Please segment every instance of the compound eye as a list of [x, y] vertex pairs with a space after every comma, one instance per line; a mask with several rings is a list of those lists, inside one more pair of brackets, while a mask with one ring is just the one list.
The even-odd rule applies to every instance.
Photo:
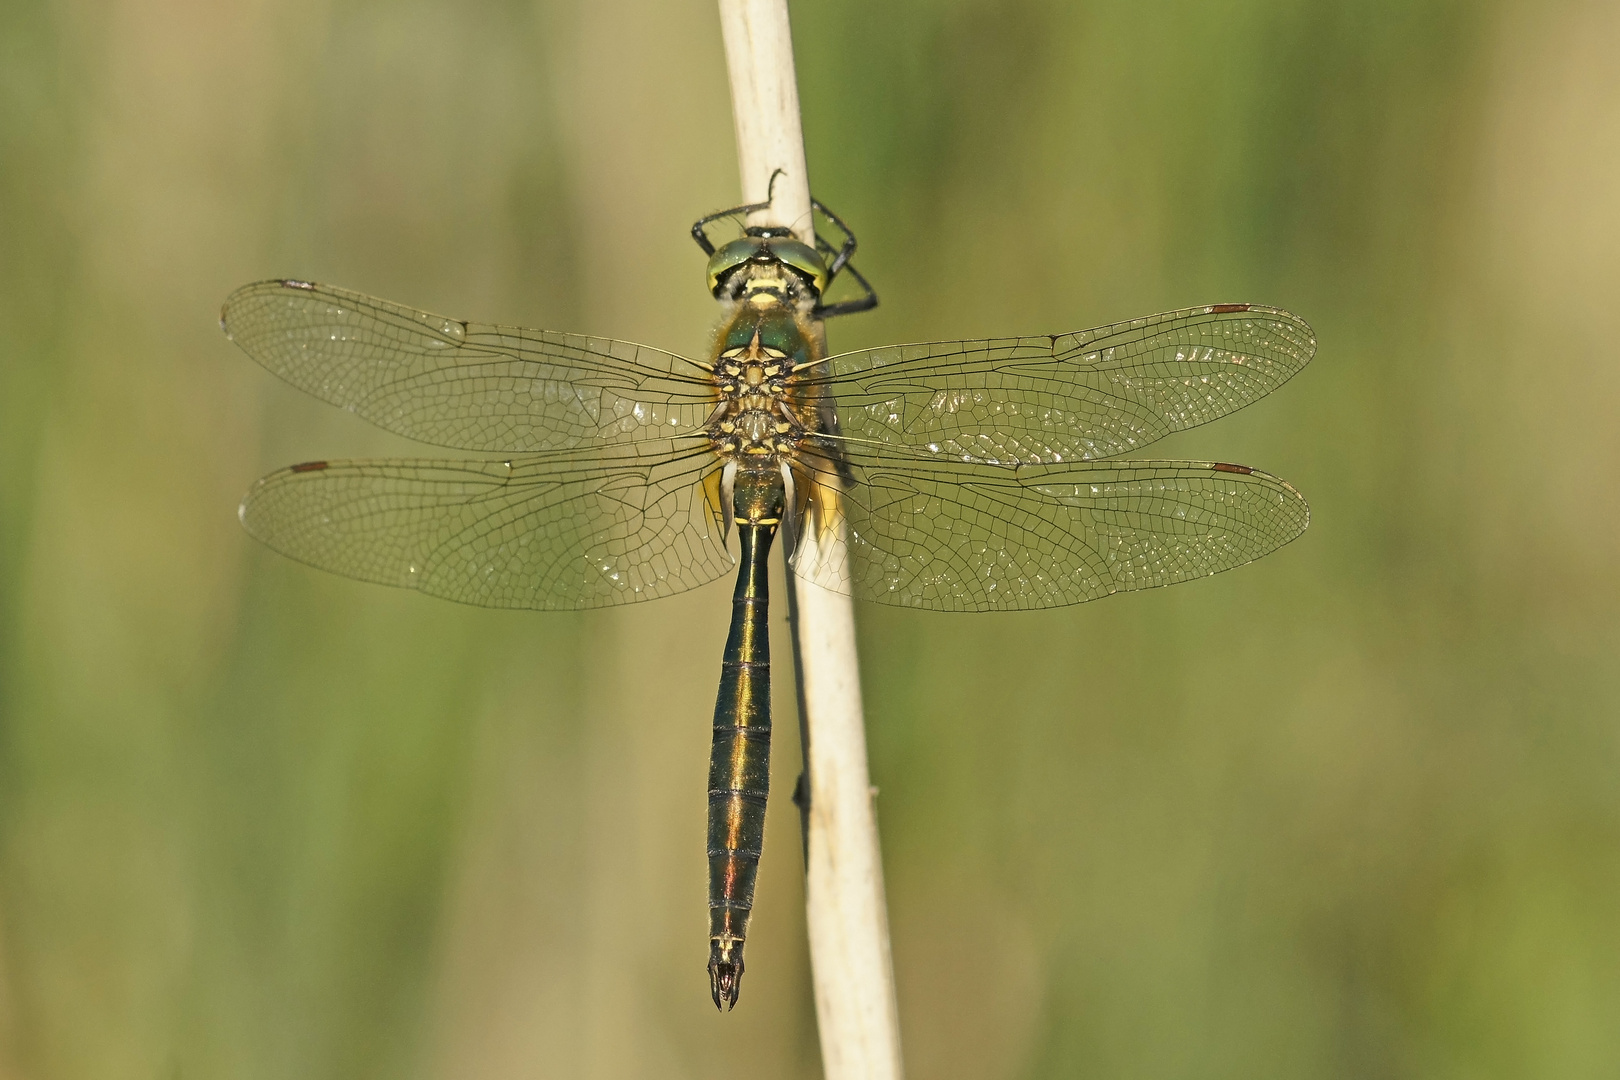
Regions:
[[771, 251], [781, 263], [796, 273], [820, 296], [826, 287], [828, 274], [825, 262], [812, 247], [794, 239], [772, 239], [770, 243]]
[[710, 259], [707, 270], [708, 284], [711, 294], [716, 294], [730, 274], [764, 250], [766, 241], [756, 237], [744, 237], [729, 242], [718, 249]]

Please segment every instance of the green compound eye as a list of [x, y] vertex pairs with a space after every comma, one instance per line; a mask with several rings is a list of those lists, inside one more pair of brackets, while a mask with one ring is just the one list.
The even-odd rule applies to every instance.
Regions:
[[711, 294], [716, 293], [725, 278], [734, 270], [755, 257], [758, 253], [766, 248], [767, 241], [757, 237], [744, 237], [729, 242], [714, 252], [709, 261], [707, 271], [708, 283]]
[[774, 238], [769, 241], [771, 251], [782, 263], [805, 279], [819, 297], [826, 289], [828, 273], [826, 265], [818, 253], [808, 245], [793, 239]]
[[710, 293], [715, 295], [731, 273], [749, 261], [776, 261], [799, 276], [819, 297], [827, 285], [827, 271], [825, 263], [813, 248], [792, 238], [777, 236], [746, 236], [727, 243], [713, 254], [708, 262], [707, 275]]

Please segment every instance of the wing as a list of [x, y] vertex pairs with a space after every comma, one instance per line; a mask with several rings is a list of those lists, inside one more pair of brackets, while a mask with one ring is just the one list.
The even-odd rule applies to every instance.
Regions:
[[[793, 555], [796, 573], [818, 585], [887, 604], [947, 611], [1015, 610], [1061, 606], [1211, 575], [1252, 561], [1297, 537], [1308, 525], [1308, 507], [1303, 497], [1282, 479], [1243, 466], [1185, 461], [1126, 461], [1002, 468], [960, 462], [855, 468], [855, 483], [840, 479], [831, 467], [815, 478], [829, 485], [816, 490], [812, 523]], [[839, 525], [845, 530], [847, 549], [817, 544], [821, 531]]]
[[626, 447], [604, 454], [565, 453], [501, 462], [462, 460], [391, 460], [306, 463], [265, 476], [249, 491], [240, 509], [242, 523], [253, 536], [285, 555], [317, 567], [362, 580], [408, 588], [455, 601], [489, 607], [571, 610], [627, 603], [673, 594], [714, 580], [733, 566], [700, 481], [720, 466], [706, 444], [648, 457]]
[[674, 354], [616, 340], [458, 321], [341, 289], [304, 282], [271, 280], [242, 287], [225, 300], [221, 328], [254, 360], [298, 388], [351, 411], [385, 429], [427, 443], [483, 452], [526, 453], [623, 441], [656, 440], [696, 429], [714, 408], [715, 390], [703, 367]]
[[1251, 305], [1219, 305], [1181, 310], [1065, 335], [899, 345], [831, 357], [828, 375], [804, 380], [809, 395], [821, 388], [834, 395], [838, 434], [847, 445], [846, 454], [880, 460], [935, 458], [1006, 465], [1096, 460], [1134, 451], [1164, 436], [1224, 416], [1268, 394], [1304, 367], [1315, 352], [1315, 337], [1307, 323], [1286, 311]]

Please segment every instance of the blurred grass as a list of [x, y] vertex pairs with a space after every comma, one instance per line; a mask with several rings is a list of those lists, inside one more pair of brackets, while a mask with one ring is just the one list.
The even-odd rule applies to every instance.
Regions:
[[[1620, 21], [1602, 2], [979, 2], [832, 3], [794, 10], [807, 138], [817, 193], [855, 226], [884, 307], [832, 327], [834, 348], [959, 335], [1060, 331], [1192, 303], [1252, 299], [1301, 312], [1322, 341], [1313, 368], [1256, 408], [1153, 450], [1247, 462], [1287, 476], [1313, 501], [1312, 531], [1277, 557], [1211, 581], [1045, 614], [949, 618], [861, 608], [863, 659], [908, 1061], [916, 1077], [1610, 1077], [1620, 1065], [1620, 846], [1617, 489], [1620, 81], [1606, 52]], [[717, 25], [710, 4], [14, 3], [0, 25], [0, 1076], [816, 1076], [793, 808], [776, 799], [743, 1005], [718, 1018], [703, 991], [702, 775], [725, 610], [721, 586], [641, 609], [562, 616], [480, 612], [321, 576], [252, 546], [232, 510], [253, 477], [295, 459], [411, 450], [272, 381], [217, 334], [217, 303], [236, 284], [282, 273], [327, 280], [452, 314], [601, 333], [694, 353], [713, 318], [685, 224], [738, 194]], [[775, 777], [789, 791], [798, 755], [784, 724]]]

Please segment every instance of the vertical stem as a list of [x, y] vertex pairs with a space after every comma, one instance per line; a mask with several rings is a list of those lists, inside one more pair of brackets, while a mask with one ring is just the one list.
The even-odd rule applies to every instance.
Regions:
[[750, 215], [749, 223], [791, 226], [802, 241], [814, 245], [813, 223], [786, 0], [720, 0], [721, 23], [732, 93], [743, 198], [744, 203], [772, 202], [770, 209]]
[[[809, 801], [806, 892], [809, 939], [821, 1049], [827, 1080], [900, 1080], [902, 1073], [897, 1013], [878, 840], [867, 762], [852, 605], [849, 598], [814, 586], [797, 588], [790, 572], [787, 580], [796, 612], [794, 640], [800, 677]], [[750, 223], [786, 225], [813, 245], [813, 225], [786, 0], [720, 0], [720, 13], [732, 93], [744, 202], [772, 201], [771, 209], [756, 214]]]

